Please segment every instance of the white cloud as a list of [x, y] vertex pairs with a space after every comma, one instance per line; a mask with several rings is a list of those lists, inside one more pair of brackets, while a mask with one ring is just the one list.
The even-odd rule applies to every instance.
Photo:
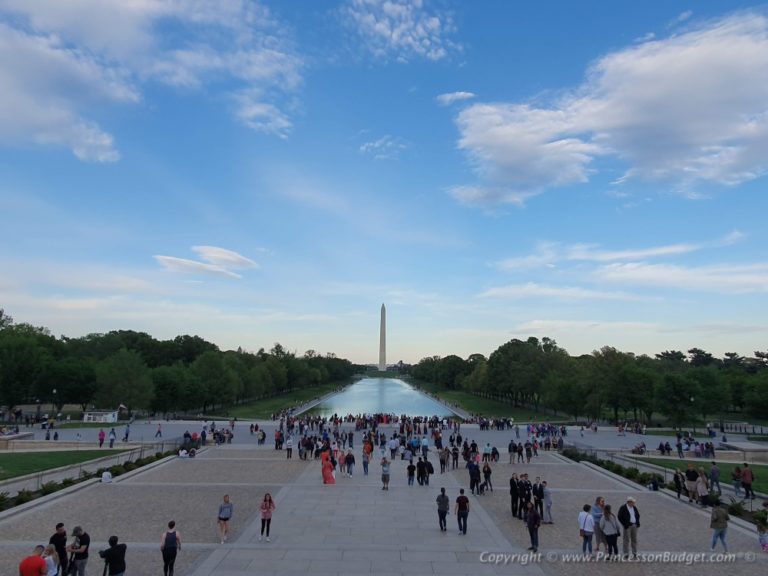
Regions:
[[449, 93], [444, 93], [437, 96], [436, 99], [439, 104], [443, 106], [448, 106], [456, 102], [462, 101], [474, 98], [476, 96], [473, 92], [460, 91]]
[[206, 263], [198, 261], [169, 256], [159, 255], [153, 257], [167, 270], [172, 272], [200, 274], [198, 273], [220, 275], [235, 278], [241, 278], [241, 276], [218, 265]]
[[[142, 99], [141, 88], [153, 81], [184, 89], [215, 88], [231, 96], [235, 118], [252, 129], [285, 137], [292, 127], [283, 103], [301, 84], [302, 61], [293, 50], [280, 26], [259, 3], [246, 0], [188, 0], [140, 0], [132, 2], [104, 2], [100, 0], [37, 0], [33, 3], [20, 0], [0, 0], [0, 86], [0, 143], [8, 145], [40, 144], [68, 147], [81, 160], [107, 162], [119, 160], [113, 137], [91, 118], [93, 104], [137, 103]], [[185, 33], [166, 34], [167, 29], [182, 26]]]
[[459, 51], [461, 47], [449, 38], [455, 29], [449, 14], [435, 10], [427, 10], [424, 0], [349, 0], [341, 10], [342, 19], [357, 37], [360, 43], [377, 59], [406, 62], [415, 58], [435, 61], [447, 58], [450, 53]]
[[477, 103], [463, 109], [458, 116], [459, 146], [467, 154], [483, 184], [477, 188], [508, 189], [512, 194], [480, 194], [468, 199], [477, 204], [517, 202], [522, 197], [551, 188], [586, 182], [594, 172], [593, 161], [596, 157], [613, 158], [628, 166], [619, 183], [634, 179], [667, 182], [689, 196], [702, 184], [731, 186], [763, 176], [768, 166], [764, 152], [768, 144], [768, 18], [759, 13], [746, 12], [709, 22], [670, 37], [633, 46], [602, 57], [589, 68], [584, 83], [545, 105], [528, 103]]
[[502, 270], [510, 270], [529, 269], [547, 267], [554, 267], [561, 257], [558, 243], [548, 242], [541, 242], [534, 253], [525, 256], [508, 258], [495, 263], [495, 267]]
[[259, 268], [258, 263], [234, 251], [214, 246], [193, 246], [192, 250], [199, 255], [202, 261], [155, 254], [154, 259], [170, 272], [197, 274], [210, 274], [238, 279], [243, 277], [232, 270]]
[[522, 205], [530, 197], [535, 194], [512, 191], [504, 188], [498, 187], [470, 186], [453, 186], [448, 189], [448, 193], [460, 203], [468, 205], [483, 205], [490, 206], [502, 204], [511, 204]]
[[686, 266], [642, 263], [616, 263], [599, 268], [594, 275], [598, 281], [634, 286], [653, 286], [661, 288], [669, 288], [700, 292], [716, 292], [730, 294], [739, 293], [768, 292], [768, 264], [763, 263], [736, 265]]
[[567, 250], [566, 258], [570, 260], [581, 260], [603, 262], [622, 260], [638, 260], [655, 257], [661, 257], [684, 254], [696, 251], [701, 249], [701, 245], [693, 244], [675, 244], [638, 249], [614, 250], [600, 250], [598, 245], [578, 244], [571, 247]]
[[376, 140], [367, 142], [360, 146], [359, 151], [363, 154], [369, 155], [378, 160], [386, 160], [397, 159], [402, 151], [408, 147], [400, 139], [390, 135], [386, 135]]
[[616, 292], [588, 289], [580, 287], [566, 286], [561, 287], [544, 285], [530, 282], [522, 284], [510, 285], [490, 288], [478, 296], [482, 298], [523, 299], [540, 298], [564, 300], [635, 300], [642, 300], [647, 298], [622, 292]]
[[254, 261], [236, 252], [223, 248], [212, 246], [193, 246], [192, 250], [200, 256], [204, 260], [213, 264], [232, 269], [239, 269], [258, 268], [258, 264]]

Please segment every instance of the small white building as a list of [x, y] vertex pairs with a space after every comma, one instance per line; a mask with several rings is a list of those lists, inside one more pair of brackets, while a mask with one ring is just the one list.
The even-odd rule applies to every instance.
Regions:
[[118, 409], [113, 411], [86, 411], [83, 415], [83, 422], [112, 423], [118, 422]]

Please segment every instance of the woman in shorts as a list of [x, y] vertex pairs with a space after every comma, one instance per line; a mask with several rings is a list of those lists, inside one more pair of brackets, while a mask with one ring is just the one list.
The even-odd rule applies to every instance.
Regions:
[[233, 512], [233, 505], [228, 494], [223, 496], [223, 502], [220, 504], [218, 512], [218, 524], [221, 544], [224, 544], [228, 537], [229, 529], [229, 525]]

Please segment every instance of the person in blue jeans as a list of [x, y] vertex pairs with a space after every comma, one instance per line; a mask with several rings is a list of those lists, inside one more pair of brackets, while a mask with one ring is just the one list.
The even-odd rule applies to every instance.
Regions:
[[579, 515], [578, 519], [580, 534], [583, 540], [582, 545], [582, 553], [592, 555], [592, 543], [594, 531], [594, 519], [592, 515], [592, 508], [589, 504], [585, 504]]
[[470, 506], [468, 497], [467, 499], [464, 489], [462, 488], [459, 496], [456, 500], [455, 513], [457, 517], [458, 521], [459, 534], [466, 535], [467, 531], [467, 523]]

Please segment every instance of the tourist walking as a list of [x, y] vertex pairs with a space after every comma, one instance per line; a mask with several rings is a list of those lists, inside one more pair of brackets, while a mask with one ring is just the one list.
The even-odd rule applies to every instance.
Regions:
[[713, 506], [710, 521], [710, 527], [713, 531], [711, 543], [711, 551], [714, 552], [716, 547], [717, 541], [719, 538], [726, 554], [728, 551], [726, 539], [727, 525], [730, 518], [726, 509], [720, 506]]
[[382, 476], [381, 477], [383, 485], [381, 490], [386, 490], [388, 491], [390, 479], [390, 463], [388, 459], [384, 456], [381, 461]]
[[173, 520], [168, 522], [167, 529], [162, 535], [160, 547], [163, 560], [163, 570], [164, 576], [173, 576], [174, 572], [174, 566], [177, 555], [181, 548], [181, 538], [179, 533], [176, 529], [176, 524]]
[[736, 466], [731, 473], [732, 482], [736, 497], [740, 496], [742, 485], [742, 472], [740, 466]]
[[685, 475], [686, 480], [685, 485], [688, 496], [689, 503], [693, 502], [696, 497], [697, 493], [696, 488], [696, 482], [698, 479], [698, 472], [694, 469], [693, 464], [689, 463], [686, 470]]
[[364, 474], [364, 476], [368, 476], [369, 466], [370, 456], [368, 452], [364, 450], [363, 449], [362, 458], [362, 462]]
[[720, 476], [720, 470], [716, 463], [713, 460], [710, 470], [709, 474], [710, 486], [713, 491], [716, 487], [718, 495], [722, 495], [722, 492], [719, 480]]
[[109, 443], [109, 449], [113, 448], [116, 438], [116, 433], [114, 428], [111, 428], [111, 429], [108, 435]]
[[225, 543], [228, 537], [230, 526], [229, 526], [233, 513], [233, 505], [228, 494], [224, 494], [223, 500], [218, 509], [217, 523], [218, 525], [221, 545]]
[[607, 504], [604, 504], [602, 512], [602, 517], [599, 524], [601, 532], [605, 538], [608, 557], [618, 556], [618, 548], [617, 544], [618, 536], [621, 534], [620, 525], [616, 517], [612, 512], [611, 506]]
[[541, 522], [541, 518], [533, 503], [529, 501], [527, 504], [527, 508], [526, 525], [529, 533], [531, 546], [527, 549], [536, 553], [539, 547], [539, 541], [538, 532]]
[[260, 542], [264, 536], [266, 537], [266, 541], [270, 543], [270, 530], [272, 515], [276, 508], [275, 504], [270, 493], [266, 493], [260, 506], [261, 520], [261, 530], [259, 538]]
[[626, 503], [620, 507], [617, 516], [619, 521], [623, 528], [623, 541], [622, 552], [625, 558], [629, 557], [630, 544], [633, 558], [637, 558], [637, 532], [640, 526], [640, 513], [637, 507], [635, 498], [630, 496], [627, 499]]
[[697, 500], [701, 506], [706, 506], [708, 501], [709, 491], [709, 487], [707, 478], [703, 467], [700, 467], [698, 471], [698, 477], [696, 481], [696, 486]]
[[755, 499], [755, 494], [752, 487], [754, 479], [754, 474], [748, 463], [744, 463], [744, 467], [742, 471], [741, 480], [742, 487], [744, 491], [744, 499]]
[[492, 470], [487, 460], [484, 465], [482, 470], [484, 481], [486, 483], [488, 490], [489, 488], [492, 493], [493, 489], [492, 481], [491, 483]]
[[464, 488], [462, 488], [459, 495], [456, 500], [455, 511], [458, 522], [459, 534], [467, 535], [467, 524], [470, 507], [469, 500], [465, 494]]
[[594, 531], [594, 519], [591, 512], [591, 505], [585, 504], [578, 517], [579, 533], [582, 538], [582, 554], [586, 555], [587, 553], [592, 554], [592, 547]]
[[287, 459], [292, 459], [293, 441], [292, 435], [288, 435], [287, 439], [285, 440], [286, 458]]
[[677, 468], [674, 475], [673, 480], [675, 487], [676, 494], [678, 499], [680, 499], [682, 490], [685, 484], [685, 477], [682, 472], [679, 468]]
[[98, 443], [100, 449], [103, 445], [106, 437], [106, 434], [103, 428], [99, 430], [98, 435]]
[[449, 498], [446, 494], [445, 488], [444, 487], [440, 489], [440, 493], [436, 499], [440, 530], [443, 532], [447, 532], [447, 526], [446, 517], [449, 512], [450, 506], [450, 502]]
[[344, 461], [346, 469], [346, 477], [352, 477], [355, 463], [355, 458], [353, 454], [351, 448], [344, 457]]
[[114, 535], [108, 539], [109, 548], [99, 552], [99, 556], [105, 560], [107, 571], [108, 576], [124, 576], [126, 569], [125, 557], [128, 546], [124, 543], [118, 544], [118, 536]]

